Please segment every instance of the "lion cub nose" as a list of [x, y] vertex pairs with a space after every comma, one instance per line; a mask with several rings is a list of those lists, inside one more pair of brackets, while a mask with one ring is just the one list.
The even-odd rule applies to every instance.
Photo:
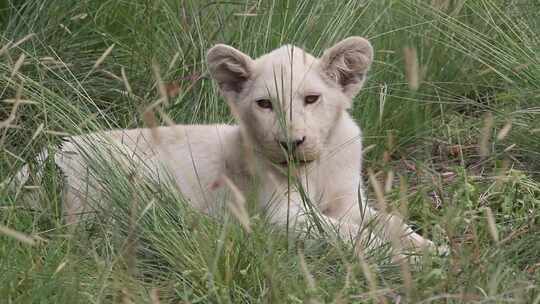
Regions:
[[279, 144], [288, 152], [292, 152], [299, 146], [305, 142], [306, 137], [304, 136], [300, 139], [291, 140], [290, 142], [286, 141], [280, 141]]

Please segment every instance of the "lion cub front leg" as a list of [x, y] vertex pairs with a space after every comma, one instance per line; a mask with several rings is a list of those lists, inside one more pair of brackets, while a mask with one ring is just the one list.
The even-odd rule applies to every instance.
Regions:
[[363, 193], [364, 189], [360, 186], [360, 198], [357, 191], [350, 190], [355, 188], [354, 184], [333, 193], [333, 197], [329, 199], [325, 214], [330, 217], [346, 222], [358, 225], [365, 230], [371, 230], [384, 242], [390, 242], [404, 249], [422, 249], [435, 250], [437, 249], [431, 241], [414, 232], [412, 228], [403, 221], [401, 217], [395, 214], [391, 214], [381, 211], [377, 211], [368, 205], [365, 194]]
[[268, 215], [271, 222], [278, 225], [283, 226], [288, 225], [298, 232], [307, 231], [309, 224], [316, 220], [321, 222], [326, 232], [337, 233], [342, 240], [347, 241], [353, 241], [355, 247], [359, 246], [363, 249], [375, 248], [383, 243], [381, 239], [374, 234], [368, 233], [360, 233], [361, 227], [355, 223], [328, 216], [322, 213], [317, 206], [312, 206], [308, 211], [300, 195], [294, 194], [289, 198], [284, 198], [273, 202], [268, 205]]

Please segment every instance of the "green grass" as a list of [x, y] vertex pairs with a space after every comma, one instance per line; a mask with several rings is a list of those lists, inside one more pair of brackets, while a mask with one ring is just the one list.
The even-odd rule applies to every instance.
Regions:
[[[262, 215], [251, 212], [252, 232], [248, 234], [232, 217], [209, 218], [186, 207], [173, 187], [144, 180], [133, 182], [127, 174], [101, 162], [98, 171], [107, 195], [107, 208], [96, 218], [76, 227], [65, 225], [60, 216], [62, 178], [52, 163], [47, 165], [43, 180], [30, 189], [16, 191], [0, 186], [0, 225], [31, 236], [33, 245], [0, 232], [0, 303], [53, 303], [152, 302], [157, 292], [162, 303], [397, 303], [540, 303], [540, 24], [537, 16], [540, 6], [536, 1], [397, 1], [383, 0], [349, 1], [168, 1], [133, 1], [9, 0], [0, 3], [0, 122], [8, 118], [16, 95], [27, 102], [20, 104], [9, 126], [0, 127], [0, 185], [5, 185], [25, 162], [30, 162], [44, 147], [55, 148], [64, 134], [79, 134], [101, 129], [142, 127], [142, 111], [160, 98], [155, 75], [157, 66], [162, 80], [179, 91], [157, 107], [178, 123], [232, 122], [232, 116], [209, 78], [204, 61], [206, 50], [217, 42], [228, 43], [255, 57], [286, 43], [293, 43], [317, 54], [349, 34], [369, 37], [375, 48], [375, 62], [365, 89], [356, 99], [351, 113], [364, 130], [365, 146], [375, 145], [366, 155], [365, 168], [371, 168], [382, 182], [391, 174], [395, 177], [385, 199], [393, 206], [408, 213], [408, 220], [424, 235], [452, 247], [449, 257], [427, 257], [410, 267], [412, 282], [407, 282], [407, 273], [391, 260], [386, 248], [365, 252], [368, 271], [345, 242], [312, 233], [290, 238], [280, 229], [267, 224]], [[415, 48], [422, 81], [417, 91], [409, 88], [403, 48]], [[94, 63], [113, 45], [113, 49], [96, 68]], [[495, 229], [490, 228], [487, 208], [492, 211]], [[506, 137], [497, 136], [511, 122], [511, 129]], [[122, 72], [131, 88], [129, 93]]]

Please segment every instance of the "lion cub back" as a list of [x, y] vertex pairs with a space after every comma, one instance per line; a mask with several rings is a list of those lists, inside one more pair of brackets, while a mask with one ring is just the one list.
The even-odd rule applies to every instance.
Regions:
[[182, 194], [194, 207], [203, 211], [208, 211], [220, 191], [210, 191], [210, 185], [226, 172], [226, 160], [237, 153], [239, 142], [238, 127], [229, 125], [215, 125], [180, 125], [150, 129], [115, 130], [106, 132], [100, 132], [67, 138], [61, 149], [55, 156], [55, 161], [66, 177], [66, 213], [70, 214], [83, 212], [88, 202], [100, 194], [95, 186], [88, 187], [88, 185], [99, 185], [92, 177], [99, 176], [99, 172], [92, 172], [103, 163], [112, 168], [120, 167], [127, 175], [133, 170], [147, 177], [157, 180], [172, 176]]

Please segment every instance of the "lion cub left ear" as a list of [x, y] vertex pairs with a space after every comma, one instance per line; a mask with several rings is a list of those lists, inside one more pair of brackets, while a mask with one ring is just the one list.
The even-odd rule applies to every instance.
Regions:
[[373, 60], [373, 48], [367, 39], [353, 36], [343, 40], [324, 52], [323, 56], [320, 59], [321, 68], [324, 74], [339, 85], [348, 97], [353, 98], [361, 89], [366, 77], [366, 74], [370, 67]]
[[249, 56], [234, 48], [223, 44], [218, 44], [211, 48], [207, 54], [207, 61], [210, 73], [219, 86], [220, 90], [224, 97], [230, 101], [234, 101], [242, 91], [244, 88], [246, 83], [252, 75], [253, 71], [253, 61]]

